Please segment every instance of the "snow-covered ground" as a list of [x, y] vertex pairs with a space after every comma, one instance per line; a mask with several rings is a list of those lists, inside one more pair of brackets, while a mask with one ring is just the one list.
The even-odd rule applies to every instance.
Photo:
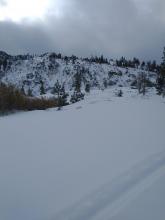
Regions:
[[164, 115], [165, 109], [165, 100], [151, 92], [144, 97], [137, 95], [137, 90], [130, 90], [122, 88], [124, 92], [124, 97], [120, 98], [114, 96], [115, 90], [94, 91], [83, 101], [70, 106], [65, 107], [61, 112], [54, 109], [44, 111], [36, 111], [25, 113], [20, 113], [0, 118], [0, 219], [5, 220], [82, 220], [136, 220], [152, 220], [165, 218], [165, 190], [164, 186], [165, 182], [165, 119]]

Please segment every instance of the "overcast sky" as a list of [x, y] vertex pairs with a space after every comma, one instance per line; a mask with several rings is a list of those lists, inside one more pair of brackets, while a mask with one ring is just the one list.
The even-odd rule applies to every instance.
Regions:
[[70, 55], [75, 54], [79, 56], [86, 56], [103, 54], [108, 57], [117, 58], [123, 55], [127, 57], [138, 57], [145, 60], [154, 59], [159, 61], [162, 55], [162, 51], [165, 44], [165, 0], [31, 0], [0, 0], [0, 49], [12, 54], [27, 53], [39, 53], [52, 51], [59, 52]]

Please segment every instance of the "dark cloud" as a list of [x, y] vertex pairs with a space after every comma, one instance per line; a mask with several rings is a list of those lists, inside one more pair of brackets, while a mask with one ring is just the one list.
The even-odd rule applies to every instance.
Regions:
[[[99, 54], [104, 54], [109, 57], [119, 57], [123, 55], [129, 57], [137, 56], [143, 59], [155, 59], [160, 60], [162, 49], [165, 44], [165, 27], [164, 29], [165, 21], [165, 2], [162, 0], [144, 0], [143, 2], [140, 0], [89, 0], [67, 0], [65, 5], [65, 0], [63, 2], [61, 13], [57, 16], [53, 13], [54, 8], [52, 3], [52, 8], [47, 15], [45, 22], [27, 23], [16, 24], [12, 22], [0, 22], [0, 31], [1, 35], [0, 40], [0, 48], [9, 52], [16, 53], [25, 53], [30, 52], [35, 53], [39, 53], [47, 51], [56, 51], [68, 54], [75, 54], [81, 56], [85, 56]], [[144, 8], [142, 3], [146, 1], [147, 3]]]
[[1, 22], [0, 25], [0, 31], [1, 35], [0, 40], [0, 47], [1, 49], [13, 54], [30, 53], [40, 53], [52, 50], [52, 47], [54, 47], [53, 43], [50, 42], [49, 36], [44, 30], [43, 26], [39, 25], [40, 24], [30, 25], [24, 25], [16, 24], [12, 22]]

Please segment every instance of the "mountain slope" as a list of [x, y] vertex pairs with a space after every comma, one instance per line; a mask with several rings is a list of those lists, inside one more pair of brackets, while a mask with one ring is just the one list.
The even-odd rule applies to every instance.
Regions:
[[118, 66], [115, 61], [110, 61], [104, 60], [100, 61], [89, 59], [81, 59], [74, 56], [70, 57], [63, 57], [54, 53], [48, 53], [41, 55], [28, 55], [10, 56], [3, 52], [0, 52], [0, 80], [7, 84], [12, 84], [21, 89], [23, 88], [26, 93], [28, 93], [29, 88], [35, 97], [36, 96], [40, 95], [41, 83], [44, 87], [45, 93], [51, 93], [57, 80], [63, 85], [64, 85], [67, 92], [74, 90], [75, 76], [77, 74], [79, 74], [81, 78], [82, 90], [84, 90], [86, 85], [89, 84], [91, 88], [97, 88], [102, 89], [116, 85], [117, 86], [125, 86], [127, 87], [134, 83], [139, 73], [144, 72], [149, 80], [154, 84], [156, 80], [156, 73], [150, 72], [145, 70], [144, 66], [142, 70], [141, 66], [136, 66], [136, 68], [122, 68]]

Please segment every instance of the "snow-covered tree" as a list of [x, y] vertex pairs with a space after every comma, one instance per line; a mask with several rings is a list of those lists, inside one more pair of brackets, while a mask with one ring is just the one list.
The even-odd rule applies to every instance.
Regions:
[[58, 80], [57, 81], [54, 86], [52, 93], [55, 95], [56, 95], [57, 100], [58, 104], [58, 109], [61, 109], [61, 107], [66, 105], [68, 104], [67, 101], [68, 94], [65, 92], [65, 86], [60, 84]]

